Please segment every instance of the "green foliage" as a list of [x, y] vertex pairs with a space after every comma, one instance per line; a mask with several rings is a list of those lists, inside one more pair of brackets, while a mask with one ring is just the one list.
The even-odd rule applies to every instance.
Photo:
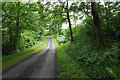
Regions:
[[54, 41], [57, 48], [58, 58], [57, 59], [59, 68], [58, 66], [58, 71], [61, 73], [56, 77], [61, 78], [88, 78], [84, 73], [81, 68], [80, 66], [79, 68], [79, 66], [69, 55], [65, 53], [64, 48], [65, 48], [67, 44], [65, 45], [59, 46], [59, 45], [54, 37]]
[[61, 35], [59, 35], [55, 37], [58, 43], [61, 44], [66, 43], [66, 39], [65, 36]]
[[[114, 45], [108, 48], [97, 49], [96, 46], [94, 31], [94, 29], [93, 30], [89, 24], [88, 26], [88, 22], [87, 24], [83, 26], [79, 26], [75, 27], [76, 32], [75, 33], [74, 35], [75, 41], [71, 44], [66, 45], [66, 47], [64, 47], [64, 49], [68, 55], [72, 57], [72, 59], [74, 59], [78, 64], [79, 62], [79, 66], [81, 66], [81, 67], [87, 76], [91, 78], [118, 78], [116, 79], [120, 78], [119, 71], [118, 69], [120, 69], [119, 58], [118, 60], [119, 54], [120, 52], [118, 52], [119, 48], [118, 50], [118, 45], [115, 41], [115, 44], [112, 44]], [[93, 31], [91, 31], [92, 29]]]
[[20, 44], [22, 45], [22, 48], [27, 48], [31, 47], [37, 43], [35, 42], [34, 37], [35, 35], [30, 32], [27, 31], [25, 34], [25, 32], [21, 34], [21, 40]]
[[2, 5], [2, 44], [3, 42], [2, 48], [3, 54], [9, 54], [14, 52], [15, 51], [20, 51], [26, 48], [32, 47], [32, 46], [36, 44], [36, 42], [40, 40], [42, 35], [43, 35], [43, 31], [44, 27], [40, 27], [43, 26], [43, 22], [45, 19], [45, 18], [47, 15], [46, 16], [42, 15], [46, 13], [42, 11], [44, 10], [44, 8], [43, 4], [39, 3], [30, 3], [14, 2], [3, 2]]
[[[109, 78], [107, 79], [115, 78], [119, 79], [120, 77], [119, 71], [120, 67], [120, 41], [120, 29], [119, 31], [120, 25], [120, 14], [119, 7], [120, 2], [105, 2], [104, 4], [98, 3], [94, 6], [96, 14], [97, 12], [100, 19], [100, 22], [98, 21], [101, 26], [100, 27], [96, 26], [93, 22], [93, 18], [91, 14], [91, 3], [89, 2], [74, 2], [68, 9], [69, 9], [69, 13], [73, 11], [73, 15], [70, 14], [70, 20], [72, 17], [75, 25], [75, 27], [72, 27], [74, 40], [71, 44], [70, 42], [71, 38], [70, 37], [70, 33], [69, 28], [63, 30], [62, 28], [62, 24], [66, 22], [67, 24], [67, 16], [66, 14], [67, 8], [66, 3], [64, 3], [60, 2], [60, 5], [56, 3], [47, 2], [46, 4], [42, 4], [41, 2], [32, 3], [14, 2], [2, 2], [2, 48], [3, 54], [4, 54], [9, 54], [6, 59], [5, 55], [3, 55], [4, 57], [3, 61], [5, 61], [4, 65], [6, 66], [5, 69], [9, 67], [8, 62], [11, 66], [12, 65], [16, 63], [28, 56], [24, 54], [30, 52], [35, 53], [41, 50], [42, 49], [32, 50], [41, 46], [38, 46], [39, 42], [43, 37], [41, 36], [53, 36], [56, 38], [57, 42], [55, 41], [56, 45], [57, 45], [58, 57], [59, 65], [61, 70], [63, 70], [59, 77], [75, 78], [82, 77], [86, 78], [86, 76], [84, 76], [84, 72], [89, 78]], [[98, 30], [97, 29], [101, 30], [103, 41], [106, 43], [100, 48], [97, 47], [98, 43], [97, 37], [100, 36], [96, 34]], [[81, 24], [76, 25], [76, 20], [81, 20], [85, 15], [85, 19], [84, 19]], [[14, 55], [21, 55], [22, 53], [23, 57], [19, 57], [13, 56]], [[57, 41], [59, 44], [63, 46], [58, 46]], [[15, 63], [9, 63], [13, 61]], [[12, 55], [13, 57], [9, 58]], [[9, 53], [13, 53], [15, 54], [11, 54]], [[37, 44], [37, 47], [33, 47], [36, 46]], [[80, 70], [79, 68], [80, 65]]]
[[14, 54], [4, 55], [2, 57], [2, 72], [6, 71], [7, 69], [16, 64], [23, 60], [31, 55], [39, 52], [44, 49], [47, 45], [47, 39], [45, 38], [41, 40], [42, 41], [37, 43], [37, 44], [30, 48], [24, 49], [23, 51], [19, 52], [18, 51], [13, 53]]
[[[102, 26], [101, 31], [103, 32], [103, 36], [105, 43], [105, 47], [104, 45], [101, 49], [97, 48], [97, 37], [95, 33], [96, 33], [91, 15], [88, 16], [89, 12], [85, 11], [86, 7], [89, 6], [89, 3], [81, 3], [80, 7], [79, 8], [75, 5], [77, 4], [72, 4], [71, 9], [76, 12], [77, 9], [74, 9], [74, 7], [86, 14], [86, 19], [84, 20], [83, 21], [81, 25], [77, 25], [77, 26], [73, 28], [74, 42], [72, 43], [68, 43], [67, 45], [63, 45], [65, 46], [64, 49], [65, 53], [66, 53], [76, 62], [77, 62], [82, 69], [89, 78], [105, 78], [112, 79], [110, 78], [120, 79], [119, 71], [120, 67], [120, 56], [119, 43], [120, 45], [118, 36], [120, 35], [118, 29], [117, 31], [119, 24], [119, 20], [118, 15], [119, 17], [118, 7], [118, 3], [108, 2], [104, 4], [107, 6], [104, 6], [99, 3], [97, 3], [96, 9], [97, 9], [99, 16], [100, 14], [101, 23], [100, 23]], [[66, 33], [64, 33], [64, 35], [69, 35]], [[107, 8], [110, 7], [112, 8]]]

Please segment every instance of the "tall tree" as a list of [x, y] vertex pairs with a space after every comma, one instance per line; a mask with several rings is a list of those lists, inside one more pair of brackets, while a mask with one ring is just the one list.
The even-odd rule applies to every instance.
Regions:
[[73, 36], [71, 25], [71, 23], [69, 15], [68, 4], [68, 0], [67, 1], [67, 17], [69, 24], [70, 31], [71, 37], [71, 42], [73, 42], [74, 41]]
[[19, 45], [20, 47], [19, 43], [20, 45], [19, 41], [20, 43], [20, 35], [21, 37], [20, 33], [21, 35], [20, 31], [19, 27], [20, 28], [19, 24], [20, 24], [19, 20], [20, 14], [19, 10], [20, 12], [20, 2], [19, 2], [16, 4], [18, 7], [17, 11], [18, 9], [17, 13], [16, 24], [16, 37], [15, 48], [16, 50]]
[[95, 2], [91, 2], [91, 13], [93, 17], [93, 22], [95, 26], [96, 34], [97, 39], [98, 43], [98, 48], [102, 47], [102, 45], [104, 45], [103, 35], [101, 31], [100, 19], [96, 9], [96, 3]]

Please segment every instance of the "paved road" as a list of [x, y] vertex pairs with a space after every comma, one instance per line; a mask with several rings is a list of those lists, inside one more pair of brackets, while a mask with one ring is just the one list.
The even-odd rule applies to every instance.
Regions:
[[53, 38], [49, 37], [48, 38], [48, 43], [46, 48], [40, 52], [31, 56], [31, 57], [21, 62], [6, 72], [2, 74], [4, 75], [1, 77], [6, 78], [56, 78], [57, 72], [57, 68], [56, 63], [57, 65], [56, 58], [56, 49]]

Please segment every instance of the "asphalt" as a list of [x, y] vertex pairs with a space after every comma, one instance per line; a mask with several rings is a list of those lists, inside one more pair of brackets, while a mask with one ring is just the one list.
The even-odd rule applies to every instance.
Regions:
[[48, 42], [47, 47], [40, 52], [36, 54], [35, 54], [21, 62], [4, 73], [2, 74], [2, 78], [56, 78], [57, 74], [57, 59], [56, 61], [57, 56], [55, 44], [53, 38], [49, 37], [48, 38]]

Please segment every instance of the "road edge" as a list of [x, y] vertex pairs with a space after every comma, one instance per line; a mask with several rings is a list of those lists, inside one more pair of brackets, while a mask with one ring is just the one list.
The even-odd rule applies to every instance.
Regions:
[[[33, 53], [28, 56], [25, 58], [21, 60], [15, 64], [11, 66], [4, 70], [2, 70], [2, 74], [3, 74], [7, 72], [11, 69], [13, 68], [22, 62], [32, 57], [32, 56], [37, 54], [41, 52], [46, 48], [47, 48], [48, 43], [48, 37], [47, 39], [46, 42], [47, 40], [47, 45], [45, 44], [44, 44], [41, 46], [46, 45], [43, 49], [40, 50], [42, 51], [35, 53]], [[45, 53], [49, 51], [47, 49], [47, 51]]]

